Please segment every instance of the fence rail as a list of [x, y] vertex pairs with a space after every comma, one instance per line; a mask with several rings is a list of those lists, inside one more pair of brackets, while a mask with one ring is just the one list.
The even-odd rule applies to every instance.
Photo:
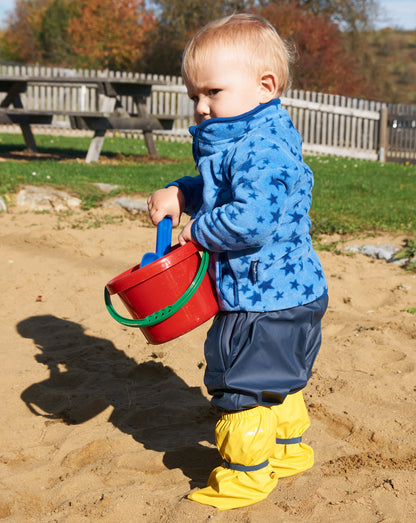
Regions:
[[[303, 148], [305, 153], [319, 153], [373, 160], [416, 161], [416, 126], [416, 106], [392, 105], [388, 107], [380, 102], [357, 99], [334, 95], [297, 90], [290, 90], [281, 100], [303, 138]], [[150, 114], [174, 116], [175, 120], [173, 130], [165, 134], [180, 137], [189, 136], [187, 128], [193, 124], [193, 112], [192, 103], [188, 98], [181, 77], [106, 71], [76, 70], [35, 66], [8, 66], [0, 64], [0, 75], [5, 76], [45, 76], [45, 85], [30, 86], [22, 96], [24, 105], [29, 109], [46, 110], [93, 111], [98, 109], [99, 95], [96, 89], [82, 85], [74, 85], [52, 86], [47, 83], [48, 76], [111, 77], [149, 79], [154, 82], [163, 81], [168, 85], [155, 85], [147, 102], [147, 109]], [[121, 104], [132, 115], [136, 115], [136, 106], [130, 97], [122, 97]], [[70, 122], [63, 116], [57, 116], [52, 124], [59, 128], [70, 128]], [[406, 132], [397, 131], [392, 122], [396, 120], [402, 121], [402, 114], [406, 114]], [[397, 115], [397, 119], [387, 115], [387, 110]]]

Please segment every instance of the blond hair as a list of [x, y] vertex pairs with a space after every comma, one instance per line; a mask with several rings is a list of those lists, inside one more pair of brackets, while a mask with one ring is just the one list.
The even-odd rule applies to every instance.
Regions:
[[239, 60], [258, 76], [267, 70], [275, 73], [278, 79], [277, 94], [278, 97], [290, 87], [290, 73], [291, 53], [289, 47], [282, 39], [272, 25], [262, 17], [257, 15], [241, 13], [232, 15], [212, 22], [200, 29], [188, 42], [183, 52], [182, 65], [182, 75], [186, 84], [213, 46], [234, 48]]

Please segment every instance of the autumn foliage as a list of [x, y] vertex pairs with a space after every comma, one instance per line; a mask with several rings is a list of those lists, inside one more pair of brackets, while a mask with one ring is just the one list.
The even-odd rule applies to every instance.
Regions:
[[182, 50], [189, 37], [201, 26], [212, 20], [234, 12], [253, 11], [262, 15], [274, 25], [280, 34], [293, 47], [295, 59], [293, 66], [293, 88], [352, 96], [381, 99], [391, 87], [383, 80], [383, 64], [377, 61], [377, 50], [369, 54], [368, 22], [374, 11], [375, 0], [278, 0], [212, 0], [208, 3], [197, 0], [152, 0], [151, 4], [157, 14], [147, 7], [144, 0], [16, 0], [4, 31], [0, 32], [0, 58], [24, 63], [64, 67], [78, 67], [179, 75]]
[[79, 11], [68, 23], [68, 32], [72, 40], [73, 51], [78, 66], [95, 68], [104, 67], [118, 70], [130, 69], [139, 62], [142, 55], [147, 33], [155, 27], [156, 21], [152, 14], [145, 11], [144, 0], [80, 0]]
[[345, 49], [344, 36], [337, 25], [325, 14], [314, 14], [309, 12], [295, 1], [280, 3], [269, 3], [257, 11], [272, 23], [283, 38], [292, 45], [295, 56], [293, 86], [299, 89], [339, 94], [351, 96], [363, 94], [363, 79], [360, 73], [358, 64], [354, 56]]
[[8, 27], [2, 36], [2, 54], [7, 58], [28, 63], [41, 63], [47, 65], [93, 68], [104, 68], [132, 70], [139, 62], [146, 45], [146, 37], [157, 24], [152, 12], [146, 10], [144, 0], [17, 0], [15, 9], [10, 18]]
[[43, 16], [48, 4], [48, 0], [39, 0], [36, 4], [23, 0], [16, 0], [15, 7], [9, 19], [8, 28], [2, 36], [2, 53], [5, 57], [21, 61], [25, 63], [35, 63], [41, 60], [42, 53], [41, 45], [37, 36], [41, 30]]

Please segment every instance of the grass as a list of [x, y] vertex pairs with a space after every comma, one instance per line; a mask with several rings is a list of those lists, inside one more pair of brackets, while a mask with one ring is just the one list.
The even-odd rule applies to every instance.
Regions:
[[[0, 156], [7, 160], [0, 163], [0, 195], [4, 196], [18, 191], [21, 184], [46, 185], [67, 190], [81, 198], [85, 209], [92, 208], [108, 196], [94, 186], [94, 182], [113, 184], [120, 186], [109, 195], [138, 193], [144, 196], [163, 186], [170, 181], [182, 176], [196, 174], [192, 154], [191, 143], [156, 142], [161, 157], [160, 161], [149, 161], [143, 140], [124, 138], [106, 138], [99, 163], [86, 165], [84, 161], [90, 138], [80, 138], [44, 135], [36, 135], [39, 152], [43, 158], [31, 158], [26, 155], [23, 139], [20, 134], [0, 134]], [[329, 157], [304, 157], [314, 172], [315, 183], [311, 213], [313, 236], [332, 233], [349, 234], [380, 231], [397, 232], [414, 235], [416, 231], [415, 207], [416, 195], [416, 166], [391, 163], [383, 164], [376, 162]], [[26, 161], [14, 161], [23, 157]]]
[[404, 263], [404, 268], [411, 271], [416, 271], [416, 239], [405, 239], [403, 247], [400, 251], [395, 254], [394, 258], [397, 260], [402, 260]]
[[[81, 198], [85, 209], [97, 204], [108, 196], [93, 185], [95, 181], [120, 186], [110, 195], [140, 193], [146, 195], [163, 186], [170, 181], [182, 176], [195, 174], [190, 144], [174, 143], [159, 141], [158, 148], [162, 161], [152, 161], [147, 158], [147, 151], [143, 140], [124, 138], [109, 138], [104, 141], [103, 153], [98, 163], [85, 164], [84, 160], [91, 138], [36, 135], [39, 157], [28, 160], [23, 140], [20, 135], [0, 134], [0, 156], [6, 157], [6, 161], [0, 164], [0, 195], [17, 192], [20, 186], [27, 184], [36, 185], [45, 185], [67, 190]], [[25, 161], [14, 161], [23, 157]], [[62, 161], [57, 161], [58, 156]]]
[[336, 233], [347, 234], [368, 231], [390, 231], [408, 233], [416, 233], [415, 203], [416, 199], [416, 166], [393, 163], [383, 163], [331, 157], [311, 157], [305, 159], [314, 172], [315, 178], [311, 216], [315, 234]]

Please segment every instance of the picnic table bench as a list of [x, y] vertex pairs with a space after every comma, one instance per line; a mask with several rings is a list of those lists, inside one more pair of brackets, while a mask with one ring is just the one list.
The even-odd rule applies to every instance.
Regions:
[[[42, 125], [50, 125], [55, 116], [68, 116], [72, 128], [93, 130], [94, 134], [86, 156], [86, 163], [98, 160], [107, 130], [142, 130], [146, 146], [150, 155], [157, 156], [157, 150], [152, 131], [172, 129], [174, 117], [160, 115], [156, 116], [147, 114], [146, 100], [151, 94], [152, 85], [156, 83], [149, 80], [139, 80], [130, 78], [86, 77], [36, 77], [32, 76], [16, 77], [0, 76], [0, 92], [7, 93], [0, 104], [0, 124], [18, 124], [21, 129], [26, 145], [30, 151], [36, 151], [36, 143], [30, 126], [35, 124]], [[30, 84], [39, 85], [72, 86], [76, 85], [93, 87], [97, 89], [99, 103], [97, 111], [87, 111], [28, 109], [24, 107], [21, 96]], [[122, 106], [120, 96], [132, 96], [137, 109], [137, 115], [128, 113]], [[163, 84], [159, 80], [156, 84]]]

